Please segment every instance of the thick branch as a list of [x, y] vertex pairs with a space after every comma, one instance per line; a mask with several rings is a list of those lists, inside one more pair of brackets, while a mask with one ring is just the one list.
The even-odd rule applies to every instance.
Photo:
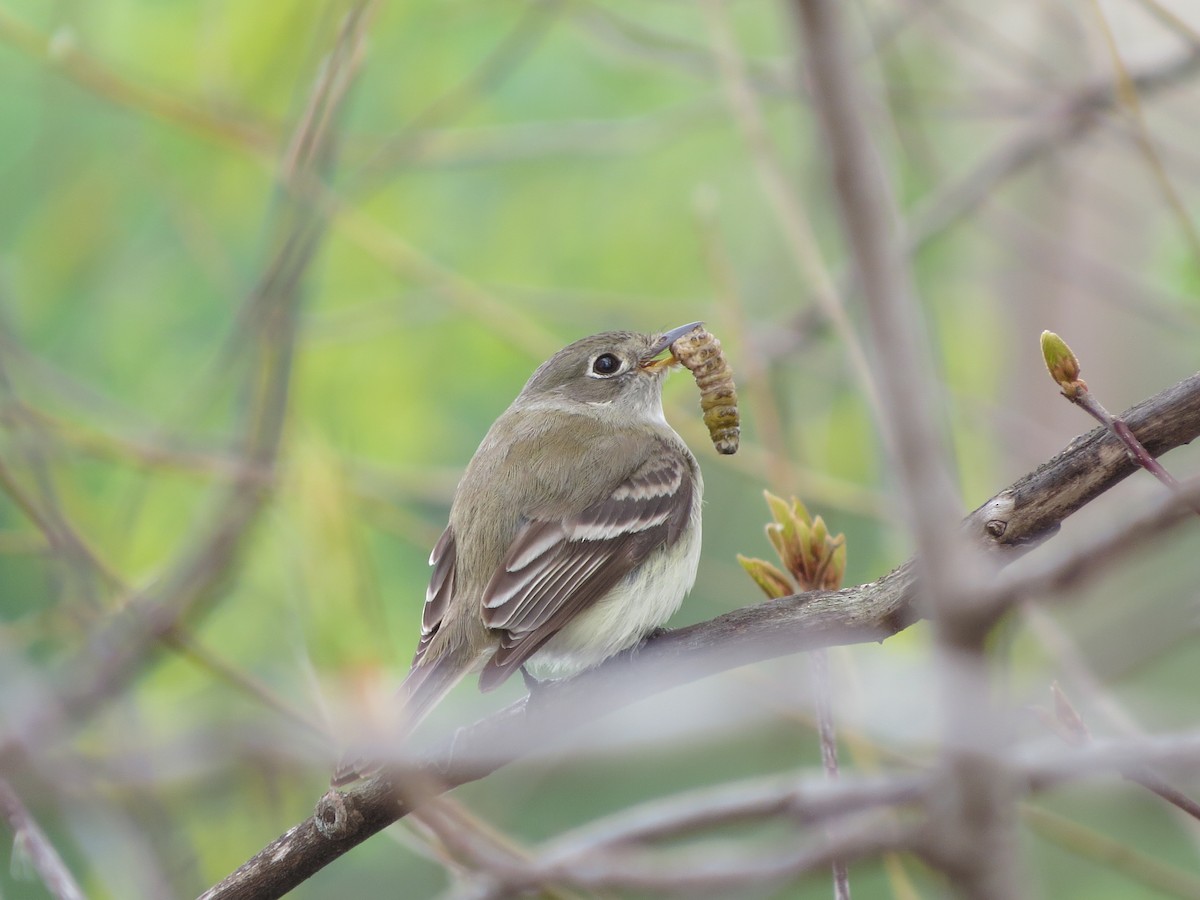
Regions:
[[[581, 676], [546, 687], [532, 699], [524, 700], [459, 731], [452, 743], [418, 766], [425, 779], [436, 776], [444, 789], [482, 777], [610, 711], [678, 685], [742, 665], [819, 647], [881, 640], [920, 619], [910, 560], [878, 581], [834, 592], [814, 592], [741, 608], [705, 622], [668, 632], [647, 642], [635, 653], [622, 655]], [[1101, 427], [1076, 439], [1058, 455], [976, 509], [963, 523], [968, 537], [995, 553], [1011, 555], [1054, 534], [1060, 522], [1137, 469], [1114, 436]], [[205, 900], [279, 897], [352, 848], [410, 811], [397, 787], [378, 777], [342, 793], [330, 792], [319, 804], [316, 815], [286, 832], [204, 896]], [[1198, 373], [1122, 414], [1147, 449], [1156, 457], [1200, 436], [1200, 377]]]

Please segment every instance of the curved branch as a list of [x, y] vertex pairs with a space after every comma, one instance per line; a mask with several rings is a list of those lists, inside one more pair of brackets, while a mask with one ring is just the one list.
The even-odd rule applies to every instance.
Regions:
[[[681, 684], [750, 663], [820, 647], [883, 640], [921, 618], [912, 559], [878, 581], [834, 592], [813, 592], [740, 608], [705, 622], [664, 633], [578, 677], [545, 686], [535, 694], [467, 727], [408, 774], [396, 772], [323, 797], [314, 816], [287, 831], [203, 896], [203, 900], [238, 900], [279, 897], [378, 831], [410, 812], [414, 804], [405, 795], [418, 784], [426, 797], [435, 778], [440, 791], [483, 777], [606, 713]], [[1062, 452], [978, 508], [964, 520], [964, 530], [973, 540], [1006, 560], [1054, 534], [1062, 521], [1137, 469], [1118, 441], [1106, 429], [1098, 428], [1073, 440]], [[1121, 414], [1151, 454], [1157, 457], [1200, 436], [1200, 372]]]

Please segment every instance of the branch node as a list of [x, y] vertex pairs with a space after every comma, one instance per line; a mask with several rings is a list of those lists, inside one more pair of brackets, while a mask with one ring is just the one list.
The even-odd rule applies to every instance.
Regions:
[[340, 841], [350, 837], [362, 826], [364, 820], [361, 811], [347, 804], [345, 795], [339, 791], [330, 789], [319, 801], [314, 813], [314, 823], [317, 830], [327, 839], [333, 841]]
[[983, 532], [987, 543], [1000, 543], [1007, 531], [1010, 522], [1015, 512], [1015, 496], [1011, 490], [1006, 490], [989, 500], [979, 512], [983, 522]]

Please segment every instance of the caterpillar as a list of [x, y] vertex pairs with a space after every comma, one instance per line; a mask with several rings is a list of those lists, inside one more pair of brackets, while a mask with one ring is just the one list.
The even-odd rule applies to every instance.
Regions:
[[704, 421], [717, 452], [726, 455], [735, 454], [739, 446], [740, 424], [736, 390], [731, 369], [722, 353], [719, 340], [701, 326], [671, 344], [671, 352], [682, 365], [691, 371], [700, 391]]

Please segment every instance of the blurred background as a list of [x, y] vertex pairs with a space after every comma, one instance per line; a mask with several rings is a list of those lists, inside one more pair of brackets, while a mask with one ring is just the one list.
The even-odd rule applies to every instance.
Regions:
[[[666, 385], [667, 416], [696, 452], [706, 477], [705, 548], [696, 588], [672, 624], [697, 622], [760, 599], [734, 556], [768, 556], [762, 489], [799, 497], [848, 540], [847, 584], [877, 579], [910, 553], [867, 389], [847, 340], [866, 341], [787, 9], [782, 3], [597, 0], [381, 3], [347, 33], [347, 3], [0, 0], [0, 720], [0, 772], [91, 897], [194, 896], [310, 812], [326, 786], [340, 735], [385, 706], [415, 649], [430, 548], [443, 527], [457, 477], [486, 430], [541, 361], [570, 340], [604, 329], [657, 330], [700, 319], [721, 339], [739, 380], [744, 426], [741, 453], [719, 458], [706, 439], [693, 382], [678, 374]], [[1017, 1], [986, 9], [968, 0], [866, 0], [846, 6], [881, 164], [893, 181], [937, 363], [965, 513], [1062, 448], [1091, 421], [1059, 397], [1039, 358], [1038, 333], [1050, 328], [1069, 340], [1097, 397], [1115, 413], [1195, 372], [1199, 345], [1200, 9], [1185, 0]], [[524, 847], [638, 801], [729, 780], [820, 765], [805, 658], [745, 668], [644, 702], [540, 760], [520, 763], [454, 793], [471, 815]], [[1096, 733], [1196, 724], [1197, 537], [1193, 528], [1061, 603], [1014, 617], [993, 650], [1021, 730], [1047, 736], [1028, 706], [1047, 705], [1051, 680], [1090, 687], [1073, 698]], [[1198, 834], [1147, 793], [1119, 783], [1053, 792], [1028, 805], [1021, 833], [1031, 880], [1044, 897], [1200, 896]], [[937, 737], [925, 625], [886, 641], [830, 654], [845, 769], [907, 766], [928, 757]], [[438, 896], [457, 865], [419, 825], [400, 823], [298, 888], [295, 897]], [[912, 859], [852, 866], [851, 884], [862, 897], [938, 897], [943, 882]], [[1159, 495], [1156, 482], [1140, 476], [1089, 506], [1039, 553], [1054, 553]], [[464, 684], [434, 724], [464, 723], [521, 695], [516, 683], [484, 698]], [[4, 898], [47, 896], [18, 840], [0, 883]], [[746, 896], [828, 897], [826, 876]], [[842, 303], [852, 331], [832, 327], [822, 298]], [[721, 836], [750, 846], [779, 836], [765, 828]], [[1197, 469], [1195, 449], [1165, 459], [1179, 476]]]

